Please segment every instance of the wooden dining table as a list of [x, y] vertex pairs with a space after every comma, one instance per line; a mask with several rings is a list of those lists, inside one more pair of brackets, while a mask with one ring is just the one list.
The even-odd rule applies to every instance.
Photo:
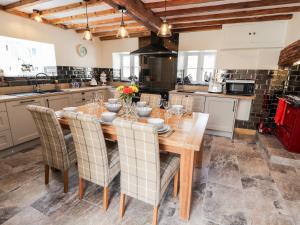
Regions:
[[[209, 115], [204, 113], [187, 113], [182, 115], [181, 117], [168, 113], [163, 109], [152, 110], [151, 117], [159, 117], [165, 120], [165, 123], [171, 127], [172, 131], [169, 133], [159, 135], [159, 140], [160, 150], [180, 155], [180, 187], [179, 191], [180, 211], [180, 219], [187, 220], [189, 219], [192, 196], [193, 173], [194, 167], [201, 167], [202, 157], [202, 144], [206, 127], [208, 121]], [[88, 104], [83, 106], [78, 107], [76, 111], [94, 115], [99, 118], [101, 118], [101, 113], [107, 110], [102, 107]], [[101, 124], [101, 125], [105, 138], [112, 140], [117, 140], [116, 128], [111, 124]], [[62, 127], [69, 130], [68, 121], [64, 117], [58, 119]], [[147, 118], [138, 118], [138, 121], [147, 123]], [[124, 116], [121, 109], [119, 113], [120, 118]]]

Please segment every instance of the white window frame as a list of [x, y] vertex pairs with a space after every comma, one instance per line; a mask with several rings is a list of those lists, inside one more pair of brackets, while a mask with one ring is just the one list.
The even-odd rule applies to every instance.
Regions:
[[[140, 68], [139, 64], [139, 56], [134, 55], [130, 55], [130, 53], [128, 52], [122, 52], [118, 53], [113, 53], [118, 55], [120, 64], [119, 63], [119, 68], [112, 68], [115, 69], [120, 70], [120, 79], [126, 81], [130, 80], [127, 78], [129, 77], [125, 77], [123, 73], [124, 70], [122, 69], [126, 66], [123, 65], [124, 59], [122, 59], [126, 56], [130, 56], [130, 62], [129, 69], [130, 73], [129, 76], [134, 75], [138, 77], [139, 77]], [[135, 59], [137, 59], [138, 61], [138, 66], [135, 66]], [[138, 73], [136, 74], [135, 75], [135, 70], [138, 69]]]
[[[187, 52], [183, 52], [183, 61], [184, 77], [188, 75], [187, 73], [188, 67], [188, 57], [191, 56], [198, 56], [197, 73], [196, 77], [197, 77], [196, 81], [190, 81], [193, 83], [206, 83], [204, 79], [204, 75], [203, 73], [204, 69], [211, 69], [215, 70], [216, 62], [216, 58], [217, 52], [215, 51], [189, 51]], [[207, 55], [215, 55], [215, 59], [214, 66], [213, 68], [203, 68], [204, 61], [204, 57]]]

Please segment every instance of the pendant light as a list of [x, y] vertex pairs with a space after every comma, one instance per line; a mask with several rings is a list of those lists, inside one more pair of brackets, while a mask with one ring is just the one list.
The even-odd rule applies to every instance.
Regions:
[[120, 11], [121, 9], [122, 16], [120, 28], [118, 30], [116, 37], [119, 38], [124, 38], [129, 37], [129, 35], [124, 22], [123, 14], [125, 10], [125, 8], [121, 8]]
[[[157, 35], [160, 37], [170, 37], [172, 36], [171, 29], [171, 25], [168, 24], [166, 17], [166, 14], [165, 16], [162, 23], [160, 27]], [[165, 1], [165, 15], [166, 13], [166, 0]]]
[[88, 6], [88, 0], [85, 0], [86, 4], [86, 13], [87, 25], [85, 30], [83, 34], [83, 39], [86, 40], [91, 41], [92, 39], [92, 34], [89, 27], [88, 14], [87, 10]]
[[35, 21], [40, 23], [41, 21], [42, 23], [42, 19], [43, 20], [41, 16], [41, 12], [39, 10], [35, 9], [33, 9], [33, 18]]

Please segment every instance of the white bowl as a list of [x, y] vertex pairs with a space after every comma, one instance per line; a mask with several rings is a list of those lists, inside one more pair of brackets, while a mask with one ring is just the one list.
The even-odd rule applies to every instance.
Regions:
[[183, 111], [183, 105], [172, 105], [171, 108], [174, 112], [179, 112]]
[[111, 122], [116, 118], [117, 114], [114, 112], [103, 112], [101, 116], [101, 119], [105, 122]]
[[108, 111], [113, 112], [117, 112], [115, 113], [119, 112], [122, 106], [120, 103], [115, 103], [113, 104], [110, 103], [106, 104], [106, 107]]
[[154, 125], [157, 129], [158, 130], [162, 128], [163, 128], [164, 124], [164, 120], [159, 118], [149, 118], [148, 121], [148, 123]]
[[151, 107], [138, 107], [137, 110], [138, 115], [142, 117], [146, 117], [150, 116], [152, 109]]
[[118, 103], [118, 99], [116, 98], [109, 98], [108, 101], [108, 103], [113, 104], [117, 104]]
[[137, 103], [137, 107], [145, 107], [147, 104], [148, 103], [144, 101], [140, 101], [138, 102]]
[[62, 111], [67, 112], [76, 112], [77, 108], [78, 107], [66, 107], [62, 109], [64, 110]]

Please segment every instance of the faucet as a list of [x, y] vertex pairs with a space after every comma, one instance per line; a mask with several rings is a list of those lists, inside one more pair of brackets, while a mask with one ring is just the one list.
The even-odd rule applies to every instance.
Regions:
[[35, 81], [34, 79], [35, 85], [33, 85], [33, 90], [37, 92], [40, 92], [40, 84], [38, 82], [38, 77], [42, 75], [46, 77], [47, 79], [48, 77], [49, 76], [45, 73], [37, 73], [35, 76]]

